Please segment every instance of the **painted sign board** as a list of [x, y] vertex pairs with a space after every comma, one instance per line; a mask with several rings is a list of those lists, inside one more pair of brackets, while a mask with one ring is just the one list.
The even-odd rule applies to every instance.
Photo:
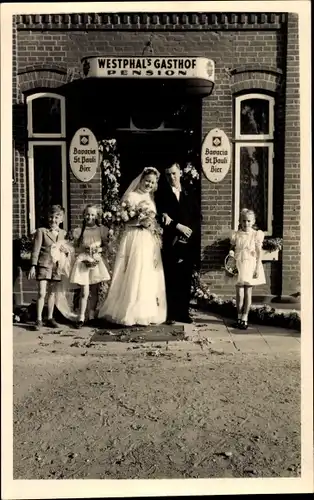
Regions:
[[106, 57], [86, 57], [82, 59], [84, 77], [101, 78], [117, 78], [130, 77], [139, 78], [190, 79], [199, 79], [214, 82], [214, 74], [215, 68], [214, 61], [203, 57]]
[[71, 168], [73, 173], [78, 180], [84, 182], [89, 182], [95, 175], [100, 161], [100, 157], [97, 140], [92, 131], [87, 128], [80, 128], [74, 135], [71, 142], [69, 150], [69, 159]]
[[221, 182], [225, 177], [229, 171], [231, 160], [231, 146], [228, 138], [223, 130], [216, 128], [210, 131], [205, 137], [202, 145], [201, 156], [202, 167], [204, 174], [209, 181], [215, 183]]

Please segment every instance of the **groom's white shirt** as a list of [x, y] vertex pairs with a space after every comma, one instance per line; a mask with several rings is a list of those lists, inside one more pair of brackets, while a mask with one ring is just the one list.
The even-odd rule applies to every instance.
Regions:
[[180, 188], [175, 188], [177, 187], [172, 186], [172, 190], [174, 193], [178, 201], [179, 201], [180, 197], [181, 190], [181, 186]]

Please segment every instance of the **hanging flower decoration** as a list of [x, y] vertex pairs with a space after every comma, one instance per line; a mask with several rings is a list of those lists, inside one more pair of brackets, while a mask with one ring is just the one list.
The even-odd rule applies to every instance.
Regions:
[[199, 184], [200, 177], [199, 173], [196, 168], [191, 162], [188, 162], [184, 168], [182, 170], [182, 176], [181, 178], [183, 183], [187, 188], [191, 187], [195, 187]]

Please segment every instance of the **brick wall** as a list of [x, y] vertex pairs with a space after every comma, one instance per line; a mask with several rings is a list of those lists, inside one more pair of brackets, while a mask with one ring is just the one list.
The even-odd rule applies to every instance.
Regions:
[[300, 259], [301, 257], [300, 246], [300, 138], [299, 81], [299, 49], [298, 18], [298, 14], [288, 14], [287, 33], [287, 55], [286, 78], [286, 103], [285, 143], [284, 182], [283, 234], [285, 244], [282, 257], [282, 267], [283, 281], [282, 286], [283, 294], [292, 294], [300, 291]]
[[[59, 65], [66, 73], [64, 80], [68, 81], [78, 76], [81, 72], [81, 58], [85, 56], [99, 55], [108, 56], [141, 56], [145, 46], [151, 38], [154, 56], [203, 56], [214, 60], [216, 68], [215, 85], [212, 95], [203, 99], [202, 139], [209, 130], [216, 127], [222, 128], [232, 142], [233, 138], [232, 106], [234, 93], [232, 70], [250, 64], [261, 64], [280, 72], [285, 69], [285, 34], [283, 30], [275, 29], [271, 30], [213, 31], [159, 32], [143, 31], [137, 32], [125, 31], [101, 31], [93, 29], [89, 31], [18, 31], [18, 72], [29, 76], [23, 76], [23, 88], [39, 85], [57, 86], [52, 77], [40, 71], [41, 66], [46, 73], [49, 66]], [[224, 233], [232, 227], [232, 190], [233, 164], [225, 179], [219, 184], [211, 184], [202, 175], [202, 265], [204, 272], [204, 278], [215, 292], [228, 294], [234, 292], [233, 287], [225, 285], [222, 267], [226, 248], [221, 248], [219, 241]], [[70, 171], [70, 215], [73, 226], [78, 223], [83, 204], [95, 199], [100, 200], [100, 190], [95, 187], [100, 185], [100, 172], [89, 185], [78, 184]], [[267, 285], [257, 293], [277, 293], [280, 286], [280, 263], [266, 263]], [[21, 174], [19, 186], [21, 203], [14, 208], [14, 232], [18, 234], [17, 226], [21, 212], [24, 226], [27, 203], [26, 183]], [[257, 76], [248, 78], [247, 82], [254, 88], [277, 90], [277, 81], [268, 74], [261, 72]], [[276, 197], [275, 209], [277, 214], [275, 224], [277, 235], [282, 231], [282, 194], [279, 188]], [[287, 226], [291, 213], [286, 209], [285, 214], [285, 245], [294, 243], [293, 225]], [[276, 130], [283, 130], [284, 117], [282, 96], [279, 92]], [[287, 249], [285, 253], [284, 269], [291, 273], [291, 267], [288, 271], [287, 263], [295, 251]], [[277, 185], [282, 186], [282, 169], [277, 169]], [[293, 176], [292, 172], [294, 163], [288, 159], [287, 170], [288, 175]], [[31, 66], [37, 67], [37, 82], [33, 74], [27, 72]], [[292, 94], [290, 80], [287, 80], [287, 96]], [[295, 60], [290, 60], [290, 69], [295, 72]], [[295, 102], [293, 109], [297, 111], [298, 101], [291, 100], [291, 104]], [[294, 191], [286, 192], [286, 198], [292, 195]], [[284, 280], [291, 279], [293, 275], [287, 274]], [[23, 158], [23, 172], [25, 176], [25, 163]], [[296, 114], [291, 123], [299, 119]], [[284, 154], [289, 155], [288, 145]]]

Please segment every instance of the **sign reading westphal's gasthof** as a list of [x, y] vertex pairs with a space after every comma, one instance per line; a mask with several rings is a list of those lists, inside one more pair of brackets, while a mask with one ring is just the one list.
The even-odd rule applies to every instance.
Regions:
[[227, 174], [229, 170], [231, 158], [231, 148], [229, 140], [224, 131], [217, 128], [215, 128], [208, 133], [205, 137], [202, 146], [201, 156], [203, 172], [208, 180], [214, 183], [222, 181]]
[[74, 135], [71, 142], [69, 150], [69, 159], [71, 168], [73, 173], [77, 179], [83, 182], [88, 182], [95, 176], [99, 163], [100, 156], [99, 155], [98, 143], [96, 138], [92, 131], [86, 128], [80, 128]]
[[189, 78], [202, 79], [213, 82], [214, 80], [214, 62], [210, 59], [199, 57], [126, 57], [87, 57], [82, 59], [83, 66], [83, 70], [85, 77], [120, 77], [157, 78]]

